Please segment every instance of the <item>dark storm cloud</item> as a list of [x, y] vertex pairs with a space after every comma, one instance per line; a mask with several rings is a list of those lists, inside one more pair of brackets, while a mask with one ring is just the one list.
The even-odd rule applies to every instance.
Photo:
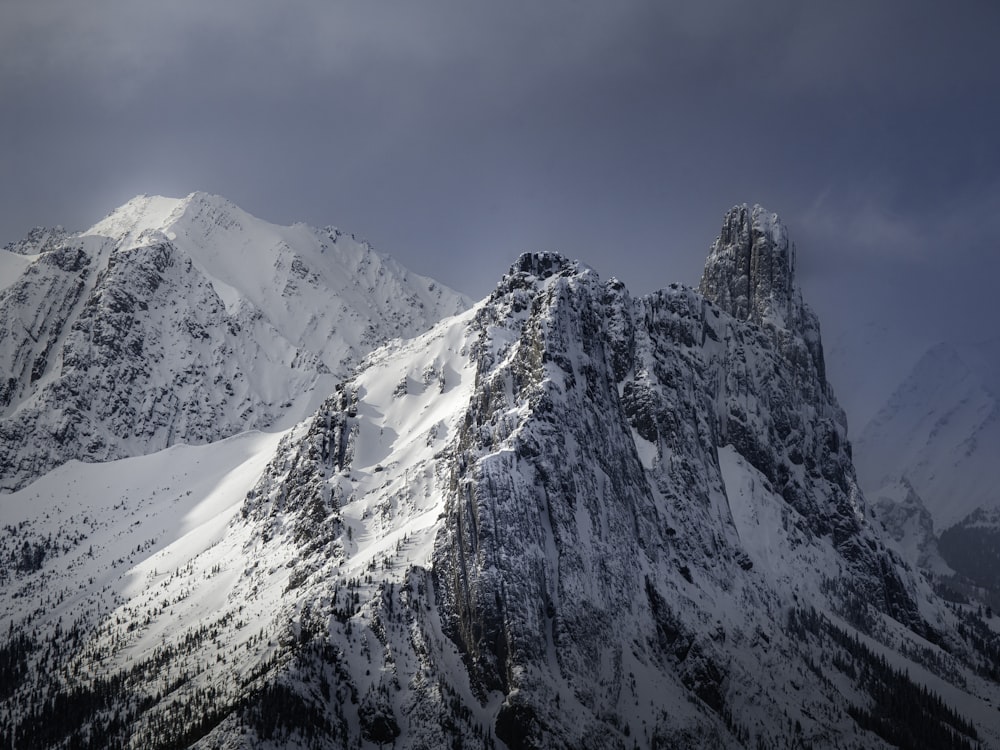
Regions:
[[256, 215], [278, 222], [333, 223], [366, 237], [411, 267], [477, 296], [484, 294], [522, 249], [553, 249], [578, 257], [642, 293], [675, 280], [693, 284], [725, 210], [737, 202], [759, 202], [783, 214], [799, 247], [803, 287], [822, 316], [828, 342], [876, 320], [887, 338], [954, 330], [979, 336], [991, 320], [982, 301], [995, 295], [1000, 184], [1000, 113], [994, 44], [999, 12], [988, 2], [731, 2], [346, 2], [235, 0], [159, 3], [136, 0], [17, 0], [0, 6], [0, 171], [0, 240], [16, 239], [35, 223], [84, 227], [137, 192], [182, 195], [196, 189], [222, 193]]

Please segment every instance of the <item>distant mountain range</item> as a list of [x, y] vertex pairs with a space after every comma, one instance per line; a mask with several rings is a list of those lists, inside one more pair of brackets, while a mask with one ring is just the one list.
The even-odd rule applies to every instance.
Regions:
[[905, 504], [927, 517], [918, 535], [894, 532], [914, 549], [924, 550], [924, 566], [938, 574], [939, 582], [960, 593], [1000, 605], [1000, 381], [1000, 338], [974, 345], [941, 343], [929, 348], [860, 435], [855, 452], [859, 477], [869, 497], [882, 499], [881, 507], [890, 527], [899, 516], [900, 493], [893, 488], [905, 484]]
[[712, 748], [860, 747], [967, 748], [1000, 745], [1000, 646], [991, 612], [937, 594], [899, 528], [926, 528], [919, 504], [894, 528], [866, 501], [856, 478], [845, 418], [827, 381], [820, 325], [795, 284], [795, 249], [778, 217], [758, 206], [735, 206], [725, 217], [697, 291], [674, 284], [642, 298], [579, 262], [548, 252], [521, 255], [488, 298], [474, 304], [334, 230], [269, 226], [217, 197], [195, 194], [185, 199], [137, 198], [82, 235], [40, 230], [0, 254], [0, 358], [7, 373], [0, 432], [0, 745], [17, 747]]

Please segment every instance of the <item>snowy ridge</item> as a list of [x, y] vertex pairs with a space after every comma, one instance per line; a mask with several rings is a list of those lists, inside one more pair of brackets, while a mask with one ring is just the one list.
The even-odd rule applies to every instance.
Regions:
[[[10, 678], [1, 694], [0, 739], [16, 746], [364, 747], [650, 748], [659, 747], [968, 747], [1000, 744], [997, 637], [973, 610], [940, 600], [883, 533], [857, 487], [843, 416], [824, 379], [818, 327], [806, 308], [791, 304], [785, 326], [730, 314], [727, 299], [674, 285], [641, 299], [582, 264], [545, 252], [521, 255], [487, 300], [409, 341], [394, 341], [370, 354], [305, 420], [281, 434], [256, 433], [95, 466], [70, 463], [10, 496], [21, 509], [7, 520], [0, 554], [10, 561], [0, 587], [0, 630]], [[789, 264], [786, 300], [799, 300]], [[713, 279], [731, 290], [713, 254]], [[767, 241], [786, 236], [771, 218]]]
[[284, 228], [259, 220], [223, 198], [195, 192], [184, 199], [140, 196], [121, 207], [84, 234], [114, 237], [120, 246], [127, 247], [149, 232], [162, 232], [210, 281], [231, 315], [247, 307], [246, 317], [263, 310], [270, 324], [287, 340], [321, 358], [328, 368], [342, 377], [376, 343], [386, 341], [386, 335], [411, 336], [439, 318], [462, 311], [469, 303], [432, 280], [409, 272], [393, 260], [376, 254], [368, 244], [331, 227], [319, 231], [301, 223]]
[[337, 230], [315, 230], [303, 225], [279, 227], [254, 218], [222, 198], [195, 193], [183, 199], [139, 196], [85, 232], [65, 237], [35, 256], [8, 255], [3, 263], [24, 268], [20, 276], [0, 292], [0, 364], [8, 376], [0, 387], [0, 489], [15, 489], [70, 458], [99, 461], [158, 450], [178, 442], [205, 443], [248, 429], [288, 426], [311, 412], [332, 388], [367, 353], [390, 338], [413, 335], [468, 305], [464, 298], [430, 280], [411, 273]]

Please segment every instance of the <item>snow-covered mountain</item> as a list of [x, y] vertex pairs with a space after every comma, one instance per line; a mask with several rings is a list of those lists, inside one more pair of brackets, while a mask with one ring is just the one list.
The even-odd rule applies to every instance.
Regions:
[[922, 498], [939, 531], [953, 525], [979, 508], [1000, 508], [1000, 465], [996, 462], [1000, 451], [1000, 339], [976, 345], [938, 344], [928, 350], [898, 387], [888, 401], [864, 429], [856, 442], [856, 466], [864, 486], [871, 491], [904, 477]]
[[[1000, 466], [996, 459], [1000, 451], [1000, 339], [972, 345], [937, 344], [925, 353], [860, 435], [856, 449], [858, 473], [868, 496], [881, 498], [880, 517], [911, 554], [909, 560], [929, 571], [939, 584], [955, 594], [971, 596], [984, 602], [1000, 605]], [[902, 525], [897, 522], [914, 511], [927, 519], [918, 526]], [[895, 490], [902, 485], [908, 489], [903, 494]]]
[[97, 465], [67, 463], [5, 499], [0, 596], [1, 742], [18, 747], [506, 747], [510, 748], [819, 747], [967, 747], [1000, 745], [1000, 651], [991, 624], [969, 608], [943, 602], [901, 558], [857, 489], [844, 417], [826, 381], [819, 325], [794, 283], [794, 252], [782, 223], [759, 207], [737, 206], [727, 214], [698, 291], [675, 285], [636, 299], [617, 281], [555, 254], [523, 254], [487, 299], [411, 340], [393, 342], [369, 355], [309, 418], [281, 433], [256, 432]]
[[220, 197], [196, 193], [182, 199], [142, 196], [132, 200], [83, 233], [38, 230], [0, 253], [0, 489], [18, 488], [69, 459], [102, 461], [155, 451], [180, 442], [207, 443], [249, 429], [293, 423], [305, 417], [365, 354], [393, 337], [411, 336], [468, 306], [464, 298], [437, 283], [411, 273], [363, 243], [332, 228], [317, 230], [301, 224], [282, 228], [257, 219]]

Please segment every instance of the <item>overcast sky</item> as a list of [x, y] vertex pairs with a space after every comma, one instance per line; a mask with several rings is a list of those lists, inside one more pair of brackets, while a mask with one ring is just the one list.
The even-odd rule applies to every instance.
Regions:
[[801, 286], [822, 320], [833, 382], [856, 425], [925, 340], [994, 337], [1000, 280], [1000, 4], [991, 0], [802, 2], [798, 0], [665, 2], [566, 0], [479, 2], [283, 0], [3, 0], [0, 11], [0, 246], [39, 224], [83, 229], [139, 192], [180, 196], [197, 189], [222, 194], [253, 214], [278, 223], [332, 224], [357, 234], [410, 267], [478, 298], [486, 294], [522, 249], [555, 250], [580, 259], [642, 294], [675, 281], [694, 285], [724, 212], [735, 203], [760, 203], [783, 216], [798, 247]]

